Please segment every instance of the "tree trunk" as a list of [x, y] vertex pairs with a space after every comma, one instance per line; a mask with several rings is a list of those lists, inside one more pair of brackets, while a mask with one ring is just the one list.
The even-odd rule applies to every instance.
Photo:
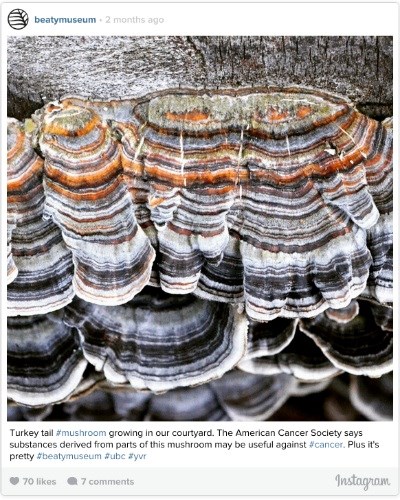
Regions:
[[93, 98], [137, 97], [159, 90], [178, 87], [203, 88], [233, 88], [257, 86], [307, 86], [335, 92], [350, 98], [362, 112], [379, 119], [392, 115], [392, 86], [393, 68], [392, 37], [172, 37], [9, 37], [8, 42], [8, 115], [21, 119], [27, 117], [45, 103], [67, 94]]

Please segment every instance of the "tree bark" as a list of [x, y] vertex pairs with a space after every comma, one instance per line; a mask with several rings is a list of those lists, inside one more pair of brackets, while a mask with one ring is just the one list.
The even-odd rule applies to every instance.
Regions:
[[392, 37], [182, 37], [9, 37], [8, 42], [8, 115], [21, 119], [27, 117], [45, 103], [59, 98], [66, 94], [94, 98], [138, 97], [154, 91], [177, 87], [202, 88], [239, 88], [257, 86], [283, 86], [301, 85], [334, 92], [349, 97], [361, 111], [379, 120], [392, 114], [392, 89], [393, 67]]

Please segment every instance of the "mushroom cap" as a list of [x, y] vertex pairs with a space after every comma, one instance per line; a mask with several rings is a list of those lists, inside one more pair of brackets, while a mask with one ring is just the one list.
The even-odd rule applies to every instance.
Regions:
[[77, 332], [67, 326], [56, 313], [50, 313], [46, 315], [21, 316], [8, 318], [7, 353], [7, 375], [8, 397], [18, 403], [34, 407], [57, 403], [69, 398], [79, 384], [88, 362], [84, 359]]
[[84, 356], [98, 370], [103, 372], [108, 380], [116, 384], [128, 383], [138, 390], [150, 390], [158, 392], [181, 386], [201, 384], [221, 376], [236, 365], [243, 356], [246, 348], [247, 322], [244, 315], [240, 315], [233, 306], [216, 302], [205, 301], [192, 295], [170, 296], [158, 289], [148, 288], [125, 305], [111, 307], [99, 306], [76, 299], [66, 310], [64, 321], [71, 328], [76, 328], [79, 333]]
[[393, 117], [383, 120], [381, 132], [376, 138], [375, 149], [381, 151], [381, 158], [373, 165], [367, 161], [369, 189], [373, 194], [376, 205], [380, 213], [380, 217], [375, 225], [367, 230], [367, 243], [373, 260], [366, 288], [362, 296], [373, 298], [382, 303], [393, 303], [393, 297], [393, 201], [392, 197], [393, 185], [392, 169], [386, 169], [387, 162], [392, 162], [393, 148]]
[[[247, 313], [252, 319], [266, 321], [280, 315], [290, 317], [313, 316], [327, 307], [337, 308], [348, 304], [365, 286], [371, 262], [364, 231], [377, 223], [379, 212], [375, 202], [391, 196], [390, 181], [391, 158], [389, 138], [385, 128], [356, 112], [348, 101], [322, 92], [298, 89], [217, 93], [163, 94], [135, 105], [133, 123], [126, 134], [120, 126], [126, 159], [124, 170], [131, 179], [146, 178], [147, 184], [149, 217], [158, 229], [160, 282], [163, 289], [171, 293], [192, 291], [206, 298], [245, 300]], [[233, 288], [227, 290], [231, 279]]]
[[[351, 389], [347, 374], [337, 377], [333, 381], [311, 382], [294, 382], [287, 384], [288, 376], [283, 374], [272, 377], [261, 377], [237, 371], [224, 375], [219, 381], [219, 387], [216, 391], [214, 382], [194, 387], [177, 388], [161, 395], [136, 391], [131, 386], [111, 385], [106, 382], [100, 384], [97, 390], [56, 406], [50, 405], [39, 408], [27, 408], [13, 404], [9, 405], [8, 420], [41, 420], [48, 417], [52, 420], [95, 421], [117, 421], [121, 420], [138, 421], [187, 421], [262, 420], [266, 411], [270, 413], [269, 419], [276, 420], [364, 420], [364, 415], [371, 420], [392, 419], [392, 396], [391, 374], [384, 375], [380, 380], [361, 376], [352, 376]], [[349, 402], [349, 388], [352, 401], [357, 393], [354, 408]]]
[[45, 194], [43, 186], [43, 161], [33, 149], [28, 121], [24, 124], [9, 118], [7, 130], [8, 135], [7, 190], [7, 209], [9, 256], [9, 276], [7, 294], [9, 316], [22, 315], [41, 314], [61, 308], [72, 300], [74, 293], [72, 286], [73, 264], [71, 254], [65, 245], [60, 230], [51, 220], [42, 218], [45, 201]]
[[65, 243], [72, 253], [75, 267], [73, 285], [77, 295], [96, 304], [115, 305], [127, 302], [148, 283], [155, 252], [148, 239], [136, 220], [131, 198], [123, 181], [120, 154], [120, 145], [115, 139], [110, 129], [95, 112], [83, 107], [67, 106], [50, 103], [37, 118], [39, 124], [38, 143], [45, 158], [44, 171], [44, 182], [46, 190], [45, 217], [50, 217], [61, 230]]
[[393, 373], [388, 373], [379, 378], [372, 378], [361, 376], [352, 376], [350, 386], [350, 401], [357, 410], [370, 420], [393, 420]]
[[303, 381], [317, 381], [336, 376], [342, 371], [358, 375], [377, 377], [392, 370], [393, 346], [392, 321], [392, 308], [361, 299], [359, 303], [353, 301], [343, 309], [328, 309], [314, 318], [306, 318], [291, 321], [280, 318], [267, 323], [258, 323], [250, 322], [247, 353], [239, 364], [240, 369], [253, 373], [268, 375], [282, 372], [291, 374]]
[[[300, 381], [305, 382], [318, 382], [330, 379], [341, 373], [341, 369], [333, 364], [316, 344], [299, 330], [297, 320], [294, 324], [294, 332], [289, 343], [283, 345], [279, 351], [269, 354], [265, 349], [257, 350], [250, 350], [250, 353], [244, 357], [238, 366], [242, 370], [252, 373], [262, 375], [272, 375], [283, 373], [293, 376]], [[274, 324], [280, 320], [276, 319], [266, 324], [265, 334], [274, 329]]]
[[[284, 374], [270, 377], [257, 376], [239, 371], [232, 371], [222, 376], [216, 384], [212, 382], [193, 387], [181, 387], [162, 394], [157, 394], [146, 392], [139, 392], [129, 386], [102, 384], [95, 391], [62, 405], [61, 409], [68, 420], [93, 421], [114, 420], [177, 421], [259, 421], [264, 420], [282, 406], [298, 383], [291, 377]], [[17, 419], [21, 418], [14, 410], [9, 419]], [[29, 420], [29, 414], [24, 416]]]
[[281, 407], [291, 394], [296, 385], [295, 379], [289, 375], [282, 373], [270, 376], [261, 376], [243, 372], [239, 370], [235, 370], [226, 374], [223, 378], [213, 381], [210, 385], [220, 401], [221, 405], [232, 420], [248, 421], [260, 421], [265, 420], [271, 416], [277, 409]]
[[392, 133], [388, 123], [383, 125], [362, 115], [344, 98], [316, 90], [296, 88], [278, 89], [271, 88], [234, 91], [196, 91], [164, 92], [134, 100], [95, 102], [72, 97], [50, 104], [36, 115], [38, 143], [45, 158], [44, 175], [46, 197], [44, 214], [57, 224], [74, 259], [75, 269], [73, 282], [76, 293], [89, 302], [107, 305], [117, 305], [127, 302], [147, 284], [158, 284], [171, 294], [194, 293], [201, 297], [226, 302], [244, 302], [248, 316], [255, 321], [268, 321], [278, 317], [312, 317], [326, 309], [345, 307], [362, 292], [382, 302], [390, 302], [390, 273], [392, 174]]
[[355, 318], [359, 313], [359, 304], [357, 300], [352, 300], [349, 305], [339, 309], [328, 309], [325, 311], [325, 315], [328, 319], [340, 324], [345, 324], [349, 322]]
[[283, 350], [286, 346], [292, 342], [297, 328], [298, 319], [278, 318], [272, 321], [263, 323], [252, 321], [249, 322], [248, 338], [248, 343], [246, 355], [246, 359], [249, 359], [253, 357], [260, 357], [264, 355], [269, 356], [277, 353]]
[[326, 311], [315, 318], [300, 320], [300, 330], [313, 339], [327, 358], [331, 361], [333, 365], [349, 373], [357, 375], [365, 375], [371, 377], [378, 377], [393, 370], [393, 336], [392, 331], [383, 329], [376, 321], [369, 302], [359, 300], [359, 306], [360, 310], [358, 315], [346, 323], [328, 320]]

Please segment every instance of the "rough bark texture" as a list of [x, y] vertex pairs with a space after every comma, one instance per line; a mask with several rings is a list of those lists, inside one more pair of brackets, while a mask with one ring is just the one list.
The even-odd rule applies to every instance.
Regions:
[[173, 37], [10, 37], [8, 43], [8, 115], [21, 119], [28, 116], [46, 102], [57, 99], [66, 94], [80, 95], [88, 98], [137, 97], [153, 91], [176, 87], [209, 88], [304, 85], [335, 92], [350, 98], [361, 111], [377, 119], [392, 115], [392, 86], [393, 66], [392, 37]]

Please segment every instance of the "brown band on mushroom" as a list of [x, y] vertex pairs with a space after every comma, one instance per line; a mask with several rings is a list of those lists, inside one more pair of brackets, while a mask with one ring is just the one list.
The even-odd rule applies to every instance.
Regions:
[[131, 199], [123, 182], [119, 143], [114, 139], [109, 128], [97, 114], [84, 107], [72, 106], [68, 108], [62, 104], [54, 109], [48, 107], [44, 109], [39, 135], [39, 144], [45, 157], [44, 178], [46, 193], [45, 215], [52, 218], [62, 231], [64, 240], [74, 256], [75, 271], [73, 283], [76, 293], [87, 300], [99, 304], [114, 305], [126, 302], [140, 291], [148, 282], [155, 253], [142, 229], [137, 225]]
[[72, 274], [73, 270], [72, 257], [65, 245], [58, 227], [50, 220], [43, 219], [43, 209], [45, 201], [45, 193], [43, 187], [43, 161], [35, 152], [32, 146], [28, 121], [25, 125], [9, 118], [7, 131], [8, 153], [7, 172], [8, 176], [7, 187], [7, 215], [9, 231], [9, 242], [12, 252], [13, 261], [9, 261], [9, 265], [14, 266], [14, 272], [10, 271], [13, 277], [8, 287], [8, 315], [44, 313], [61, 308], [72, 300], [74, 293], [72, 286]]

